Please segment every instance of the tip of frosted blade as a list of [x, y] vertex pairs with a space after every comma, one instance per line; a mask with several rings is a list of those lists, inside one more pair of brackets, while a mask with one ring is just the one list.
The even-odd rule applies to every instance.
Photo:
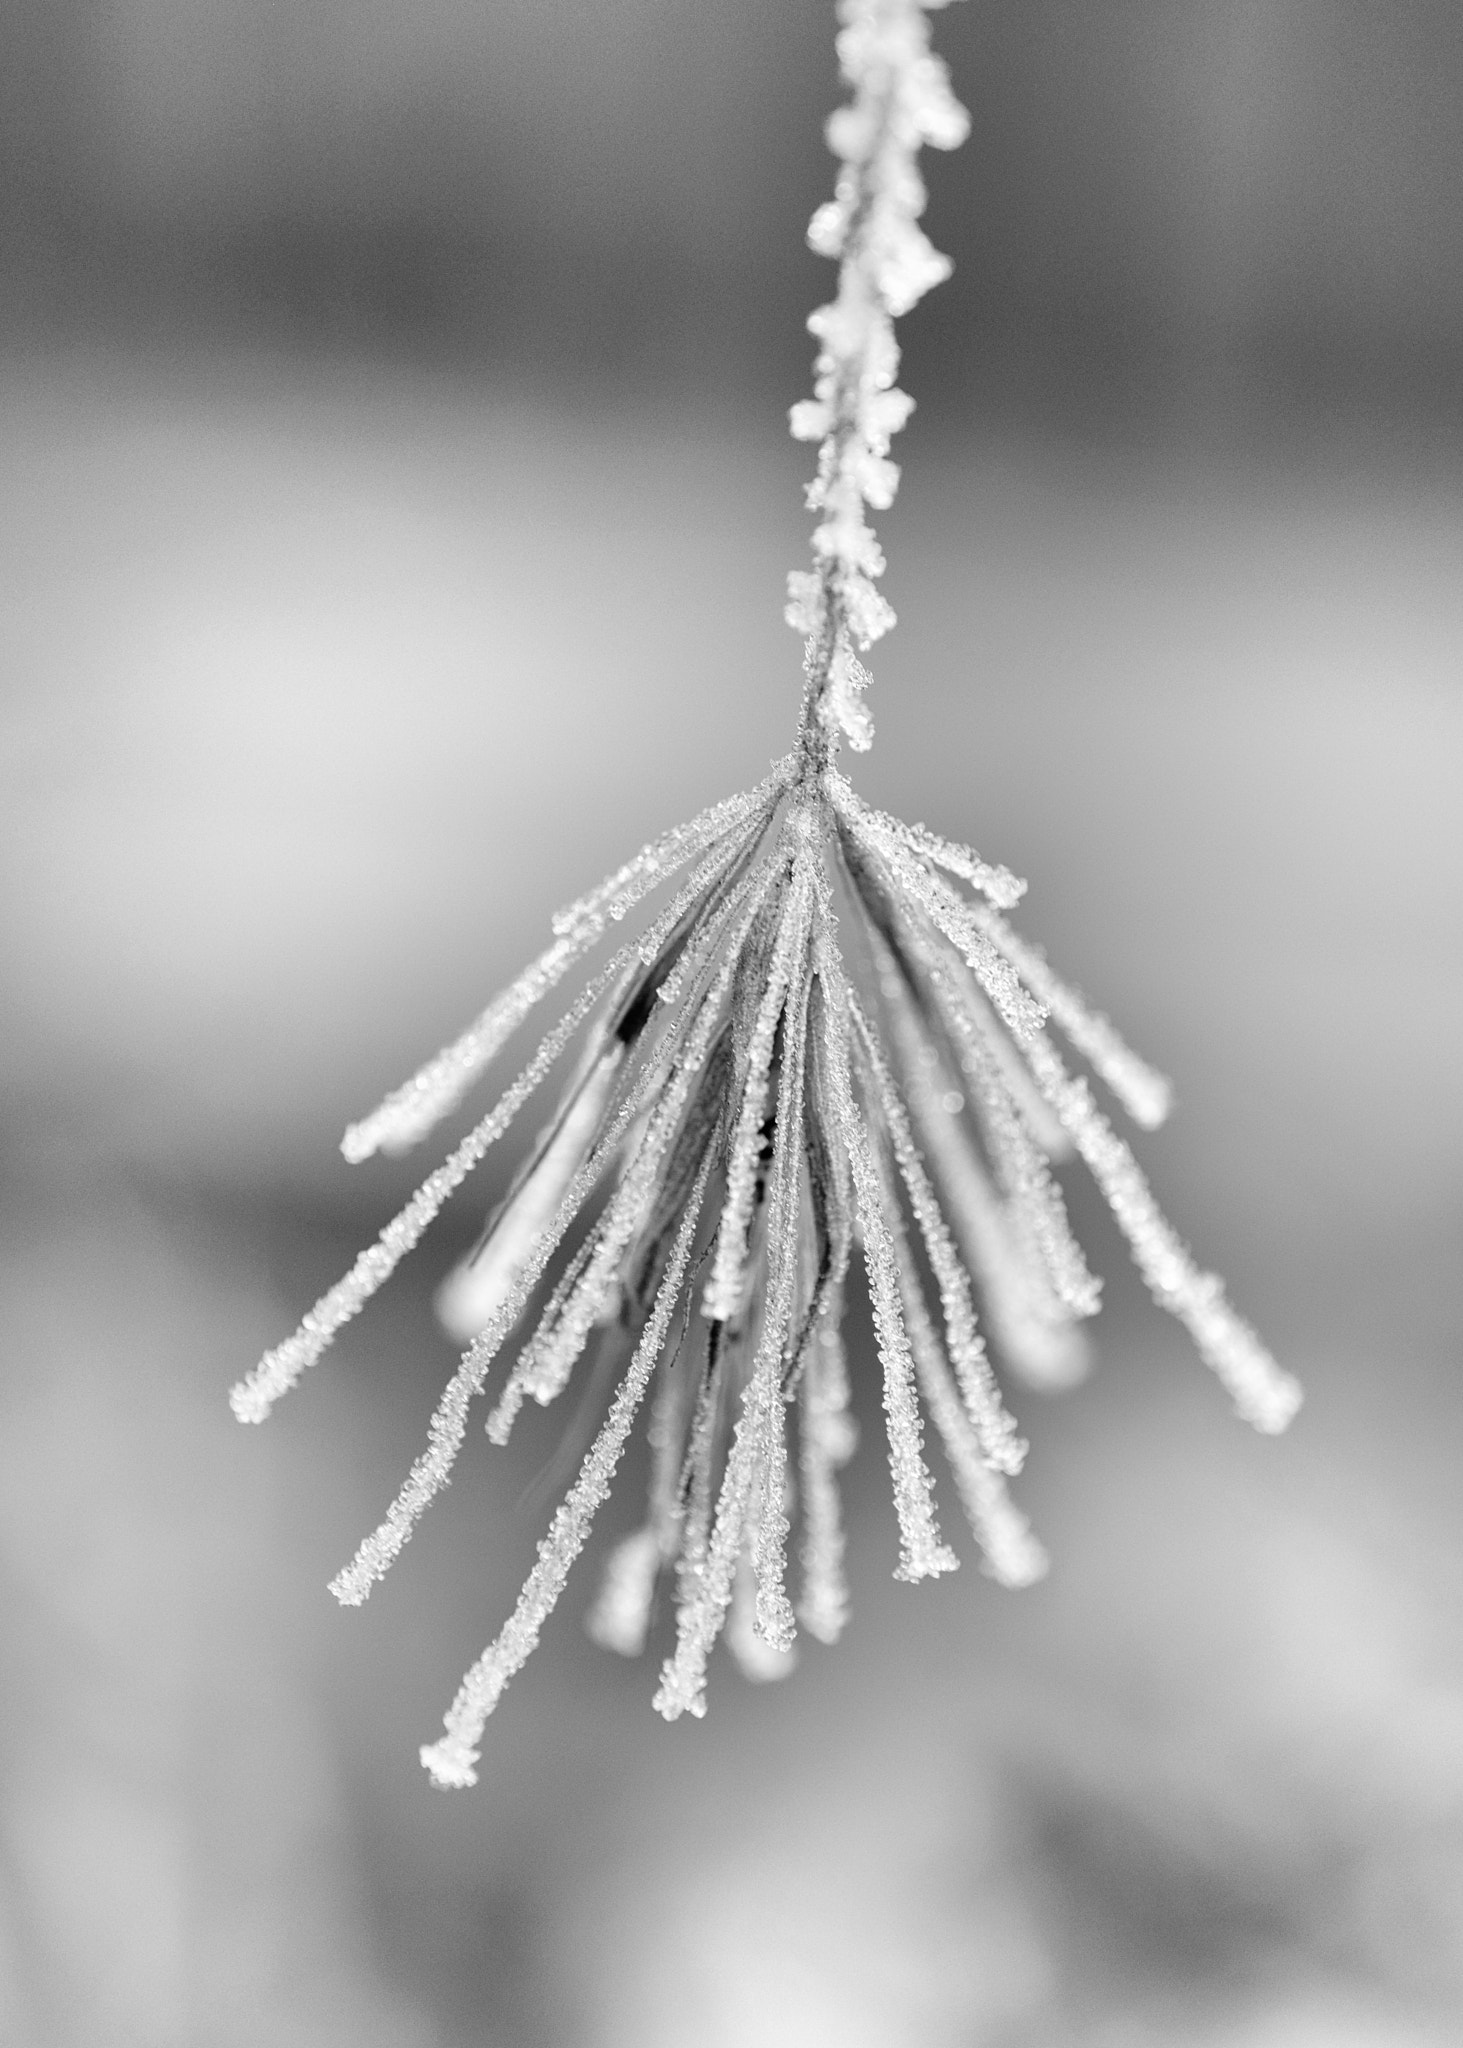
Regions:
[[477, 1784], [477, 1774], [472, 1759], [444, 1741], [431, 1745], [423, 1745], [420, 1751], [420, 1760], [435, 1786], [446, 1789], [464, 1789]]
[[1287, 1429], [1303, 1404], [1304, 1392], [1299, 1382], [1288, 1375], [1281, 1375], [1265, 1389], [1258, 1391], [1241, 1405], [1241, 1414], [1258, 1432], [1269, 1435], [1279, 1435]]

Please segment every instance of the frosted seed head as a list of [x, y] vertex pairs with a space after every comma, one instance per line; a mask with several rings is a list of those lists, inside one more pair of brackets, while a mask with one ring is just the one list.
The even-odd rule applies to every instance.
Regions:
[[[603, 1092], [579, 1078], [476, 1274], [483, 1290], [465, 1323], [487, 1319], [449, 1383], [406, 1484], [331, 1591], [350, 1606], [363, 1601], [448, 1478], [488, 1368], [544, 1281], [549, 1300], [487, 1423], [499, 1442], [527, 1396], [546, 1402], [561, 1390], [592, 1329], [621, 1317], [635, 1350], [507, 1623], [469, 1671], [424, 1764], [439, 1785], [472, 1785], [484, 1722], [531, 1651], [588, 1536], [656, 1371], [648, 1525], [615, 1547], [588, 1625], [595, 1638], [628, 1655], [644, 1645], [659, 1567], [674, 1566], [678, 1640], [655, 1699], [666, 1718], [704, 1714], [706, 1662], [721, 1631], [749, 1677], [780, 1676], [789, 1666], [795, 1623], [783, 1579], [790, 1538], [803, 1566], [797, 1614], [812, 1634], [831, 1642], [847, 1617], [837, 1476], [856, 1439], [838, 1323], [854, 1243], [862, 1250], [874, 1315], [902, 1580], [941, 1575], [957, 1564], [939, 1529], [924, 1440], [933, 1426], [991, 1578], [1028, 1585], [1046, 1568], [1042, 1550], [1004, 1484], [1025, 1453], [988, 1370], [984, 1330], [1036, 1380], [1069, 1376], [1082, 1351], [1071, 1321], [1098, 1300], [1042, 1149], [1064, 1132], [1109, 1203], [1153, 1296], [1182, 1321], [1242, 1415], [1266, 1432], [1286, 1426], [1300, 1394], [1159, 1212], [1135, 1160], [1044, 1035], [1047, 1016], [1140, 1124], [1160, 1121], [1168, 1087], [1000, 916], [1024, 886], [971, 851], [862, 807], [830, 765], [815, 803], [802, 790], [839, 740], [868, 745], [867, 674], [855, 656], [895, 622], [875, 583], [885, 563], [867, 514], [892, 502], [899, 476], [887, 449], [912, 404], [898, 388], [894, 319], [950, 268], [920, 230], [919, 144], [953, 147], [969, 125], [930, 49], [921, 0], [840, 0], [839, 54], [853, 99], [828, 125], [842, 168], [809, 240], [840, 263], [836, 296], [808, 322], [820, 341], [812, 396], [791, 409], [793, 435], [821, 444], [809, 494], [817, 567], [790, 576], [786, 617], [805, 638], [809, 725], [766, 783], [661, 836], [554, 919], [554, 943], [454, 1041], [344, 1138], [348, 1158], [405, 1148], [447, 1112], [567, 967], [682, 865], [693, 869], [670, 908], [596, 976], [496, 1106], [231, 1399], [240, 1420], [258, 1421], [383, 1282], [626, 970], [659, 1000], [637, 1008], [609, 994], [590, 1056]], [[832, 808], [857, 933], [884, 1001], [865, 1014], [839, 960], [824, 846]], [[727, 1187], [715, 1235], [700, 1211], [713, 1171]], [[673, 1369], [694, 1326], [704, 1379]], [[644, 979], [673, 932], [682, 951], [658, 983]], [[794, 1484], [785, 1411], [800, 1401]], [[563, 1240], [591, 1203], [592, 1219], [570, 1257]], [[693, 1314], [701, 1299], [716, 1311], [709, 1334]], [[783, 829], [753, 857], [784, 801]]]

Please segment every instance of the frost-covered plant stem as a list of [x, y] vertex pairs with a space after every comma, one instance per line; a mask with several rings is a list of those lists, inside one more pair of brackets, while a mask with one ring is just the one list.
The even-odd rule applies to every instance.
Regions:
[[[1080, 1157], [1107, 1201], [1151, 1292], [1183, 1325], [1243, 1416], [1264, 1432], [1284, 1428], [1300, 1394], [1160, 1212], [1134, 1155], [1050, 1040], [1051, 1024], [1135, 1124], [1151, 1129], [1167, 1114], [1169, 1087], [1005, 920], [1026, 885], [972, 850], [865, 805], [836, 766], [841, 742], [864, 749], [872, 737], [860, 653], [893, 623], [868, 510], [890, 504], [898, 478], [887, 449], [912, 402], [895, 388], [894, 320], [949, 268], [921, 233], [920, 145], [953, 146], [965, 130], [917, 0], [840, 0], [839, 59], [853, 98], [828, 124], [839, 183], [809, 229], [813, 246], [839, 261], [838, 295], [815, 314], [815, 396], [793, 409], [793, 433], [819, 442], [812, 568], [791, 576], [787, 618], [806, 638], [798, 743], [762, 783], [664, 834], [553, 921], [552, 943], [463, 1033], [345, 1135], [348, 1159], [410, 1147], [454, 1109], [544, 997], [657, 889], [685, 873], [671, 900], [595, 972], [504, 1092], [354, 1264], [232, 1394], [239, 1419], [257, 1423], [368, 1301], [577, 1040], [585, 1041], [560, 1103], [478, 1246], [438, 1302], [465, 1347], [400, 1492], [330, 1588], [348, 1606], [366, 1600], [451, 1474], [474, 1403], [529, 1313], [536, 1317], [487, 1414], [488, 1436], [502, 1444], [528, 1399], [545, 1406], [563, 1393], [591, 1348], [623, 1364], [606, 1416], [506, 1624], [470, 1669], [424, 1762], [439, 1785], [473, 1783], [485, 1721], [540, 1637], [647, 1400], [652, 1471], [645, 1521], [612, 1550], [590, 1632], [625, 1654], [644, 1646], [664, 1599], [675, 1621], [654, 1704], [667, 1719], [705, 1712], [708, 1661], [720, 1637], [748, 1677], [778, 1677], [792, 1666], [798, 1624], [829, 1643], [847, 1620], [838, 1475], [857, 1442], [842, 1319], [855, 1258], [867, 1277], [903, 1580], [955, 1569], [923, 1443], [931, 1423], [987, 1573], [1006, 1587], [1030, 1584], [1046, 1563], [1009, 1486], [1026, 1453], [1006, 1406], [1002, 1379], [1068, 1384], [1085, 1363], [1079, 1327], [1101, 1297], [1067, 1217], [1056, 1166]], [[790, 1547], [801, 1575], [796, 1602], [787, 1591]]]
[[827, 142], [842, 164], [834, 198], [816, 211], [807, 234], [814, 251], [839, 260], [838, 294], [809, 318], [821, 345], [815, 369], [815, 395], [791, 410], [793, 436], [820, 444], [818, 472], [808, 491], [808, 507], [823, 515], [813, 535], [814, 569], [790, 574], [787, 622], [806, 635], [802, 747], [808, 776], [825, 767], [839, 735], [860, 751], [871, 744], [873, 726], [862, 696], [870, 678], [857, 656], [894, 625], [894, 613], [875, 585], [886, 564], [865, 510], [891, 505], [900, 474], [888, 454], [891, 438], [907, 421], [914, 402], [894, 384], [900, 358], [893, 321], [950, 272], [948, 260], [934, 249], [917, 223], [926, 199], [916, 160], [922, 143], [955, 148], [967, 134], [968, 118], [951, 93], [945, 67], [931, 52], [925, 8], [912, 0], [841, 0], [837, 54], [853, 99], [828, 121]]

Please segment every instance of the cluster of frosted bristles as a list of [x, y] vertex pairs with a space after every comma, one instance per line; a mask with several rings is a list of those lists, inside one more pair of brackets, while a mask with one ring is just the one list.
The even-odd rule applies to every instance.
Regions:
[[[471, 1783], [483, 1721], [530, 1652], [588, 1533], [651, 1385], [649, 1515], [612, 1556], [592, 1632], [625, 1652], [644, 1644], [662, 1582], [669, 1588], [677, 1632], [654, 1703], [669, 1718], [703, 1711], [707, 1658], [724, 1625], [742, 1664], [766, 1676], [791, 1647], [796, 1623], [829, 1642], [847, 1613], [836, 1477], [854, 1442], [840, 1323], [854, 1254], [861, 1251], [874, 1320], [904, 1580], [951, 1570], [921, 1440], [931, 1422], [990, 1573], [1011, 1586], [1040, 1574], [1042, 1553], [1006, 1488], [1024, 1453], [994, 1376], [991, 1358], [1037, 1384], [1070, 1380], [1083, 1364], [1078, 1322], [1096, 1310], [1099, 1289], [1070, 1230], [1050, 1162], [1075, 1148], [1103, 1191], [1151, 1290], [1180, 1319], [1247, 1419], [1266, 1431], [1285, 1425], [1297, 1392], [1161, 1216], [1132, 1154], [1043, 1028], [1049, 1017], [1139, 1124], [1162, 1118], [1167, 1089], [1001, 916], [1023, 885], [971, 852], [865, 806], [833, 767], [809, 784], [794, 753], [762, 784], [659, 840], [555, 922], [556, 941], [465, 1034], [346, 1138], [349, 1157], [410, 1143], [456, 1104], [523, 1017], [599, 937], [661, 882], [692, 870], [660, 915], [602, 966], [500, 1100], [343, 1278], [234, 1394], [239, 1417], [258, 1421], [386, 1277], [586, 1023], [593, 1023], [578, 1069], [471, 1265], [469, 1321], [480, 1325], [435, 1411], [427, 1445], [387, 1515], [331, 1589], [348, 1605], [364, 1600], [451, 1471], [474, 1399], [530, 1306], [540, 1311], [497, 1392], [486, 1427], [502, 1443], [526, 1396], [545, 1404], [565, 1389], [589, 1347], [630, 1354], [600, 1431], [551, 1527], [512, 1617], [466, 1678], [426, 1763], [439, 1783]], [[785, 1584], [794, 1523], [802, 1573], [795, 1607]]]
[[[872, 1306], [903, 1580], [936, 1576], [957, 1564], [939, 1529], [924, 1434], [931, 1424], [989, 1574], [1012, 1587], [1041, 1575], [1043, 1553], [1006, 1486], [1024, 1456], [992, 1363], [1038, 1386], [1070, 1383], [1086, 1363], [1080, 1323], [1098, 1308], [1099, 1289], [1070, 1230], [1052, 1163], [1077, 1153], [1101, 1189], [1155, 1298], [1178, 1317], [1247, 1420], [1266, 1432], [1284, 1427], [1300, 1394], [1162, 1217], [1132, 1153], [1047, 1033], [1049, 1021], [1137, 1123], [1152, 1128], [1167, 1113], [1168, 1087], [1005, 921], [1025, 885], [971, 851], [865, 806], [834, 764], [838, 743], [869, 744], [861, 649], [894, 621], [873, 580], [884, 566], [864, 509], [890, 503], [898, 476], [886, 451], [911, 402], [894, 388], [893, 318], [947, 271], [916, 225], [925, 196], [913, 163], [921, 142], [957, 143], [965, 129], [916, 0], [841, 0], [840, 60], [854, 97], [829, 126], [842, 165], [835, 199], [813, 219], [813, 245], [841, 260], [838, 298], [819, 312], [816, 397], [793, 412], [793, 432], [820, 441], [813, 571], [792, 577], [789, 619], [808, 636], [800, 743], [764, 782], [660, 838], [555, 921], [553, 943], [474, 1024], [343, 1140], [348, 1159], [409, 1147], [452, 1111], [536, 1006], [606, 932], [679, 874], [670, 902], [594, 974], [509, 1087], [368, 1249], [232, 1396], [240, 1419], [258, 1422], [384, 1281], [578, 1038], [587, 1039], [561, 1100], [476, 1251], [443, 1291], [443, 1319], [467, 1344], [403, 1488], [331, 1589], [348, 1605], [363, 1602], [451, 1472], [475, 1401], [515, 1332], [522, 1338], [487, 1414], [488, 1435], [503, 1443], [526, 1398], [546, 1405], [588, 1371], [592, 1395], [619, 1371], [603, 1421], [505, 1627], [468, 1673], [424, 1764], [441, 1785], [471, 1784], [484, 1721], [535, 1645], [647, 1402], [651, 1477], [644, 1525], [613, 1549], [589, 1627], [603, 1644], [633, 1654], [668, 1604], [675, 1630], [654, 1703], [667, 1718], [704, 1712], [708, 1657], [721, 1634], [750, 1676], [775, 1677], [789, 1666], [797, 1626], [831, 1642], [847, 1618], [837, 1474], [855, 1448], [842, 1316], [857, 1257]], [[788, 1591], [788, 1547], [798, 1552], [797, 1598]]]

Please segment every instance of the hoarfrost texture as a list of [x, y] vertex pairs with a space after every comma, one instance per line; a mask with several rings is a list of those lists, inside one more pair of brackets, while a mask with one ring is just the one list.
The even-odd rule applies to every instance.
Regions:
[[512, 1340], [519, 1344], [486, 1421], [502, 1443], [526, 1399], [547, 1405], [569, 1386], [592, 1347], [625, 1360], [609, 1409], [506, 1624], [468, 1673], [424, 1764], [439, 1785], [472, 1784], [485, 1721], [540, 1637], [646, 1404], [652, 1474], [644, 1526], [612, 1549], [588, 1627], [607, 1648], [638, 1654], [664, 1605], [675, 1624], [654, 1704], [667, 1719], [705, 1713], [708, 1658], [721, 1636], [748, 1677], [775, 1678], [791, 1667], [798, 1626], [831, 1643], [848, 1619], [838, 1475], [856, 1447], [841, 1323], [854, 1259], [862, 1261], [873, 1315], [902, 1580], [952, 1571], [924, 1435], [932, 1427], [987, 1573], [1012, 1588], [1040, 1577], [1046, 1561], [1008, 1487], [1025, 1455], [1000, 1382], [1060, 1385], [1079, 1377], [1100, 1290], [1069, 1227], [1053, 1163], [1080, 1156], [1103, 1193], [1155, 1298], [1183, 1323], [1243, 1417], [1265, 1432], [1285, 1427], [1300, 1393], [1165, 1221], [1127, 1144], [1052, 1041], [1052, 1025], [1124, 1112], [1149, 1129], [1167, 1114], [1169, 1087], [1006, 921], [1025, 884], [975, 852], [866, 806], [835, 764], [841, 742], [862, 751], [873, 737], [861, 655], [895, 620], [876, 583], [884, 561], [866, 514], [891, 504], [899, 475], [887, 451], [913, 402], [896, 388], [894, 320], [949, 271], [921, 230], [920, 146], [954, 147], [967, 130], [917, 0], [841, 0], [838, 57], [851, 97], [827, 124], [838, 186], [809, 226], [811, 246], [839, 263], [837, 295], [809, 320], [819, 344], [813, 396], [792, 409], [793, 435], [818, 443], [811, 567], [790, 576], [787, 619], [806, 639], [798, 742], [762, 784], [667, 832], [553, 920], [551, 945], [462, 1035], [344, 1136], [347, 1159], [408, 1148], [455, 1109], [533, 1010], [608, 932], [680, 876], [668, 903], [598, 969], [500, 1097], [345, 1275], [232, 1394], [239, 1419], [259, 1422], [410, 1251], [444, 1203], [579, 1039], [585, 1041], [556, 1111], [478, 1247], [442, 1293], [443, 1321], [467, 1345], [400, 1493], [331, 1588], [348, 1605], [364, 1601], [450, 1475], [472, 1408]]

